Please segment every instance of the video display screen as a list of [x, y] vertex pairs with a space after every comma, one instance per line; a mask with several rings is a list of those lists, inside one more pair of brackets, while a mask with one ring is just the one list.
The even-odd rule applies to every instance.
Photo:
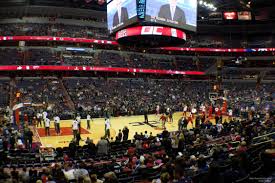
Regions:
[[136, 0], [111, 0], [107, 5], [107, 13], [108, 29], [110, 33], [112, 33], [131, 24], [136, 22], [137, 20]]
[[237, 12], [226, 12], [222, 13], [224, 14], [224, 19], [227, 20], [237, 20]]
[[187, 30], [192, 31], [196, 31], [197, 23], [197, 0], [147, 0], [146, 5], [146, 16], [145, 20], [147, 21], [178, 28]]
[[247, 11], [241, 11], [243, 12], [238, 12], [238, 19], [241, 20], [252, 20], [252, 17], [251, 12]]

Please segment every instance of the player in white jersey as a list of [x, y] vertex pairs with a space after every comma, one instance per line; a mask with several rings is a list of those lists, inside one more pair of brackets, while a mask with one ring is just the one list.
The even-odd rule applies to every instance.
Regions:
[[43, 122], [45, 127], [45, 125], [46, 119], [48, 115], [47, 111], [44, 111], [42, 114]]
[[88, 112], [87, 117], [87, 129], [90, 129], [90, 122], [92, 119], [91, 120], [91, 116]]
[[[37, 118], [37, 127], [39, 127], [39, 124], [41, 128], [42, 126], [42, 115], [39, 111], [36, 116]], [[44, 124], [44, 119], [43, 122]]]
[[187, 113], [188, 107], [186, 104], [183, 108], [183, 116], [186, 117]]
[[81, 116], [78, 114], [76, 118], [76, 120], [78, 123], [78, 128], [80, 135], [81, 133]]
[[45, 134], [46, 136], [50, 136], [50, 120], [51, 119], [47, 118], [45, 120]]
[[157, 119], [160, 114], [160, 106], [158, 104], [156, 107], [156, 115]]
[[79, 126], [77, 120], [73, 120], [72, 125], [73, 134], [75, 139], [76, 139], [79, 128]]
[[110, 126], [111, 128], [110, 120], [111, 119], [107, 118], [105, 120], [105, 137], [110, 138]]
[[55, 130], [57, 135], [60, 135], [60, 117], [59, 116], [55, 116], [54, 118]]

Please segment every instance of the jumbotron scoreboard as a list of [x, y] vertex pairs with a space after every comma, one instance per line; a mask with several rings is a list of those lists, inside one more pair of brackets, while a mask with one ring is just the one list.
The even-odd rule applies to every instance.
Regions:
[[117, 42], [122, 45], [149, 46], [166, 46], [178, 44], [183, 44], [186, 40], [186, 32], [196, 31], [197, 25], [197, 0], [109, 0], [107, 3], [107, 9], [108, 29], [111, 34], [115, 35]]

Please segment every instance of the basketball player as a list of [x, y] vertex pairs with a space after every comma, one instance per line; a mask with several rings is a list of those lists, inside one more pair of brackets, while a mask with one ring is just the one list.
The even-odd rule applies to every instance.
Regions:
[[186, 105], [184, 105], [183, 110], [183, 116], [186, 117], [187, 115], [188, 106]]
[[181, 131], [183, 129], [184, 123], [184, 117], [182, 116], [178, 121], [178, 131]]
[[54, 118], [55, 130], [57, 135], [60, 135], [60, 117], [59, 116], [55, 116]]
[[42, 115], [39, 111], [37, 114], [37, 128], [40, 124], [40, 127], [42, 127]]
[[88, 112], [87, 117], [87, 129], [90, 129], [90, 126], [91, 116]]
[[144, 111], [143, 110], [144, 114], [144, 119], [145, 121], [144, 122], [148, 124], [149, 123], [148, 118], [148, 109], [146, 107], [143, 109]]
[[229, 120], [232, 120], [233, 114], [233, 110], [232, 109], [228, 109], [228, 112]]
[[79, 129], [79, 126], [77, 120], [75, 120], [77, 119], [73, 120], [72, 125], [73, 135], [75, 140], [77, 138], [77, 134]]
[[215, 108], [215, 115], [218, 116], [219, 116], [220, 110], [218, 106], [216, 107]]
[[78, 128], [80, 135], [81, 133], [81, 119], [80, 114], [77, 114], [76, 120], [78, 124]]
[[169, 122], [173, 122], [173, 113], [171, 108], [167, 108], [167, 115], [169, 119]]
[[197, 110], [194, 106], [191, 111], [192, 120], [193, 119], [194, 119], [196, 112], [197, 114]]
[[158, 119], [160, 112], [160, 106], [158, 104], [156, 107], [156, 116]]
[[44, 111], [42, 114], [43, 122], [45, 127], [45, 123], [48, 115], [47, 111]]
[[46, 117], [45, 120], [45, 134], [46, 136], [50, 136], [50, 119]]
[[200, 108], [201, 113], [204, 115], [205, 115], [206, 111], [206, 107], [203, 103]]
[[110, 138], [110, 126], [111, 128], [110, 119], [108, 118], [106, 118], [105, 123], [105, 137]]
[[162, 123], [162, 128], [165, 129], [165, 124], [167, 120], [166, 115], [163, 113], [160, 118], [160, 120]]

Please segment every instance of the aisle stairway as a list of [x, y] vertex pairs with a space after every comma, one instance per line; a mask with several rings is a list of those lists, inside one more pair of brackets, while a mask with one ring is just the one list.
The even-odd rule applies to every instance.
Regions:
[[63, 81], [61, 77], [59, 80], [60, 86], [63, 91], [64, 95], [64, 97], [68, 105], [66, 105], [70, 108], [68, 109], [75, 111], [75, 106], [69, 94], [68, 93], [68, 92], [63, 83]]

